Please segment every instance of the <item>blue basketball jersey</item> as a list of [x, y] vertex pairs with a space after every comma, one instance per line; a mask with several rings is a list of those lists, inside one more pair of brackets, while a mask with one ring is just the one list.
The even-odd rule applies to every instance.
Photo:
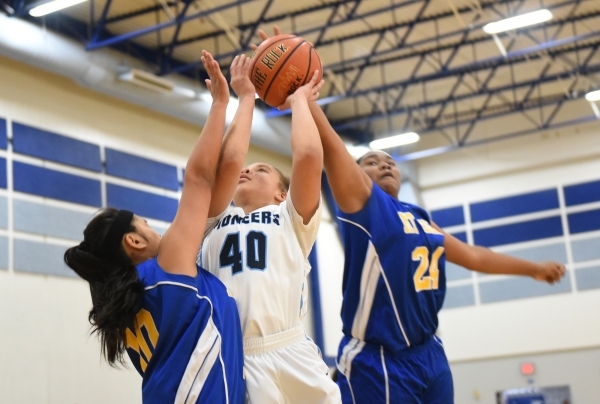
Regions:
[[126, 329], [127, 352], [138, 372], [143, 376], [142, 393], [144, 404], [155, 403], [244, 403], [245, 385], [243, 375], [243, 353], [241, 329], [235, 300], [229, 296], [227, 289], [216, 277], [199, 267], [197, 277], [165, 273], [159, 266], [156, 259], [151, 259], [137, 266], [139, 276], [145, 287], [142, 307], [137, 315], [135, 329]]
[[420, 207], [400, 202], [387, 194], [377, 185], [373, 184], [372, 194], [363, 209], [353, 214], [338, 212], [345, 253], [345, 266], [344, 270], [342, 316], [344, 335], [384, 347], [392, 353], [397, 353], [409, 347], [423, 344], [433, 336], [438, 326], [437, 314], [442, 305], [446, 289], [444, 241], [443, 235], [431, 226], [428, 214]]

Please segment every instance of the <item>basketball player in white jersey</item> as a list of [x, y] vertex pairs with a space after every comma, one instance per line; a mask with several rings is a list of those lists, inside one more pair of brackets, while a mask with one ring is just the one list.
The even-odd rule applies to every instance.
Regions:
[[[328, 375], [328, 368], [322, 360], [318, 347], [305, 334], [301, 321], [307, 309], [307, 277], [310, 267], [307, 258], [316, 238], [321, 216], [320, 189], [323, 158], [322, 147], [317, 129], [308, 107], [308, 100], [316, 100], [322, 82], [317, 83], [315, 74], [310, 82], [298, 89], [280, 108], [292, 108], [291, 144], [292, 152], [292, 174], [289, 189], [286, 178], [272, 164], [256, 163], [242, 169], [249, 142], [255, 91], [248, 74], [231, 75], [245, 79], [244, 83], [230, 83], [239, 98], [239, 107], [225, 137], [212, 196], [207, 229], [201, 251], [199, 262], [225, 284], [237, 302], [244, 339], [245, 369], [248, 402], [261, 404], [304, 403], [342, 403], [339, 389]], [[233, 69], [250, 69], [250, 59], [242, 57]], [[234, 206], [229, 205], [233, 196]]]

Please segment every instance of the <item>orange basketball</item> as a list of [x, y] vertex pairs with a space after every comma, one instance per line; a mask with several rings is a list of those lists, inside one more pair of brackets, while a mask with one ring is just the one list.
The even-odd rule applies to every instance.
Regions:
[[284, 103], [285, 99], [297, 89], [311, 79], [314, 71], [319, 69], [319, 81], [322, 76], [322, 66], [320, 58], [313, 46], [302, 38], [294, 35], [277, 35], [263, 41], [254, 53], [251, 74], [251, 78], [259, 97], [268, 105], [276, 107]]

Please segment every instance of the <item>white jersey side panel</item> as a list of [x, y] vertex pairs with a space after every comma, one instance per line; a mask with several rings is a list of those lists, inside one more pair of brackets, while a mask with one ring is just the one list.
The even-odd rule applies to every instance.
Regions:
[[238, 307], [244, 339], [266, 336], [285, 331], [297, 326], [306, 312], [307, 291], [306, 278], [310, 270], [308, 255], [316, 238], [321, 216], [321, 204], [308, 224], [304, 226], [302, 217], [296, 211], [290, 198], [279, 205], [270, 205], [256, 210], [246, 215], [241, 208], [230, 206], [219, 216], [209, 219], [205, 238], [202, 246], [199, 264], [219, 278], [234, 296]]

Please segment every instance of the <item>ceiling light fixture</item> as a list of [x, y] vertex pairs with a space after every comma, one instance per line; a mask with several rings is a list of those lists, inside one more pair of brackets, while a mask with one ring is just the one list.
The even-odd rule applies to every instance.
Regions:
[[598, 90], [589, 92], [585, 95], [585, 99], [590, 102], [593, 102], [600, 101], [600, 90]]
[[371, 150], [368, 146], [362, 145], [357, 145], [345, 144], [346, 148], [349, 153], [354, 159], [358, 159]]
[[413, 132], [406, 133], [389, 137], [375, 140], [369, 143], [369, 146], [373, 149], [385, 149], [400, 146], [417, 142], [420, 139], [418, 134]]
[[483, 27], [483, 31], [491, 35], [528, 26], [545, 22], [553, 18], [552, 13], [546, 9], [542, 9], [536, 11], [513, 17], [512, 17], [495, 22], [487, 24]]
[[172, 93], [175, 87], [174, 83], [169, 80], [159, 77], [151, 73], [136, 68], [132, 68], [118, 75], [118, 78], [123, 81], [129, 82], [143, 87], [152, 90], [164, 93]]
[[84, 2], [88, 0], [56, 0], [41, 5], [33, 8], [29, 12], [29, 14], [34, 17], [39, 17], [64, 9]]

